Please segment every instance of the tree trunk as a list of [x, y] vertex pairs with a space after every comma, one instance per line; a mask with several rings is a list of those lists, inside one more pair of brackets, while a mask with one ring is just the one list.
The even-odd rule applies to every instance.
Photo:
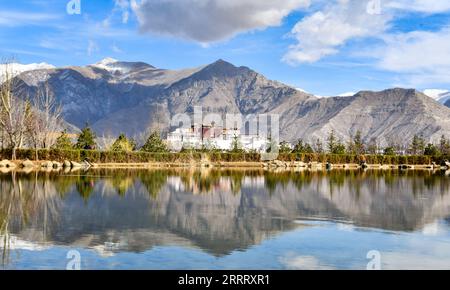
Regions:
[[16, 159], [16, 149], [15, 145], [12, 149], [12, 160], [15, 161]]

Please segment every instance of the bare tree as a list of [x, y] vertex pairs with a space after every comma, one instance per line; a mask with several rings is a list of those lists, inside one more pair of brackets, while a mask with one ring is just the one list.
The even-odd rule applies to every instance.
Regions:
[[103, 133], [102, 136], [97, 138], [97, 142], [100, 150], [110, 150], [111, 147], [116, 139], [116, 138], [109, 134], [107, 134]]
[[31, 115], [31, 105], [29, 101], [20, 99], [14, 92], [17, 84], [13, 74], [12, 62], [5, 62], [3, 68], [3, 74], [0, 87], [0, 127], [4, 134], [9, 148], [12, 149], [12, 159], [16, 160], [16, 150], [21, 147], [22, 147], [28, 127], [29, 119]]
[[61, 129], [61, 117], [62, 111], [61, 107], [57, 102], [55, 96], [50, 89], [49, 85], [46, 81], [38, 87], [37, 91], [32, 100], [33, 109], [31, 117], [29, 118], [28, 129], [28, 135], [31, 145], [36, 149], [36, 161], [38, 158], [37, 153], [39, 148], [49, 149], [55, 142], [58, 136], [58, 133]]

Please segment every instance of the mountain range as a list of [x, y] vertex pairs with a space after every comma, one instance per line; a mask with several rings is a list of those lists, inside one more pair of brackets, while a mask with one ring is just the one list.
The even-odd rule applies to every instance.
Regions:
[[436, 142], [443, 135], [450, 135], [450, 109], [439, 102], [447, 101], [450, 97], [446, 91], [428, 91], [428, 95], [413, 89], [394, 88], [378, 92], [364, 91], [344, 96], [321, 98], [276, 81], [272, 81], [247, 67], [238, 67], [221, 59], [211, 64], [195, 68], [176, 70], [160, 69], [143, 62], [126, 62], [107, 58], [93, 65], [58, 68], [52, 67], [45, 67], [23, 72], [18, 75], [16, 92], [24, 97], [35, 92], [40, 83], [47, 82], [63, 108], [64, 121], [80, 129], [88, 122], [99, 135], [116, 136], [122, 132], [132, 136], [153, 128], [169, 131], [170, 118], [179, 113], [192, 113], [195, 106], [201, 106], [205, 112], [253, 114], [275, 113], [280, 115], [280, 131], [282, 139], [292, 142], [300, 138], [310, 142], [320, 139], [325, 140], [331, 130], [335, 131], [337, 136], [345, 141], [358, 131], [362, 132], [366, 142], [375, 137], [382, 146], [392, 142], [403, 143], [409, 141], [415, 135], [422, 135], [426, 140]]

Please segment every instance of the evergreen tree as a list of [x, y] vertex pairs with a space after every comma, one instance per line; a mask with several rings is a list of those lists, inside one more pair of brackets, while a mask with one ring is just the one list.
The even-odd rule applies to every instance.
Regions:
[[334, 152], [337, 144], [337, 138], [336, 138], [334, 130], [332, 130], [329, 135], [327, 139], [328, 152], [332, 153]]
[[352, 154], [355, 155], [356, 153], [356, 151], [353, 137], [351, 136], [348, 142], [347, 147], [347, 152], [348, 154]]
[[242, 145], [238, 136], [236, 135], [234, 135], [231, 146], [231, 148], [230, 152], [233, 153], [242, 153], [245, 151], [242, 149]]
[[302, 154], [303, 153], [314, 153], [314, 151], [311, 145], [307, 143], [304, 143], [303, 140], [299, 139], [293, 149], [292, 153]]
[[284, 141], [280, 143], [280, 153], [288, 154], [292, 152], [292, 150], [288, 142]]
[[97, 145], [95, 141], [96, 137], [95, 133], [94, 133], [88, 125], [86, 125], [86, 126], [81, 132], [78, 137], [77, 144], [76, 142], [75, 148], [78, 149], [88, 150], [92, 150], [96, 149]]
[[319, 139], [317, 139], [314, 145], [314, 151], [319, 154], [325, 153], [324, 152], [324, 150], [322, 141]]
[[450, 153], [450, 141], [445, 137], [447, 136], [443, 135], [441, 137], [439, 148], [440, 153], [443, 155], [449, 155]]
[[169, 151], [165, 142], [161, 139], [160, 134], [159, 132], [155, 131], [153, 132], [152, 132], [144, 145], [141, 149], [141, 151], [155, 153], [164, 153]]
[[57, 138], [55, 143], [53, 146], [54, 149], [63, 150], [68, 150], [73, 149], [73, 145], [72, 142], [67, 133], [67, 130], [63, 130], [65, 131], [62, 131], [60, 136]]
[[365, 154], [365, 145], [362, 136], [362, 132], [358, 130], [356, 133], [354, 139], [353, 137], [354, 154], [359, 155]]
[[385, 148], [384, 151], [384, 155], [388, 155], [392, 156], [396, 154], [396, 151], [394, 147], [393, 146], [389, 146]]
[[328, 149], [331, 154], [345, 154], [346, 152], [346, 147], [340, 140], [339, 141], [335, 135], [335, 133], [333, 129], [327, 139], [327, 141]]
[[344, 144], [342, 142], [338, 141], [334, 147], [333, 151], [330, 153], [335, 154], [340, 154], [338, 155], [346, 154], [346, 148]]
[[305, 143], [304, 149], [304, 153], [310, 154], [314, 153], [314, 149], [312, 147], [309, 143]]
[[435, 156], [439, 154], [440, 153], [437, 147], [433, 144], [429, 143], [425, 148], [424, 151], [424, 155], [431, 156]]
[[111, 151], [118, 152], [129, 152], [134, 150], [135, 149], [135, 145], [133, 141], [128, 139], [124, 134], [121, 134], [111, 147]]
[[414, 136], [409, 149], [409, 153], [413, 155], [422, 155], [425, 148], [425, 141], [423, 138], [416, 135], [414, 135]]
[[295, 145], [293, 151], [291, 152], [296, 153], [304, 153], [305, 149], [305, 147], [302, 139], [299, 139]]
[[356, 155], [360, 155], [365, 154], [365, 145], [362, 139], [362, 135], [361, 131], [358, 130], [355, 135], [354, 137], [351, 137], [348, 145], [348, 150], [347, 148], [348, 153]]
[[369, 143], [367, 147], [367, 152], [370, 154], [374, 155], [378, 154], [378, 147], [379, 149], [378, 144], [376, 138], [372, 138]]

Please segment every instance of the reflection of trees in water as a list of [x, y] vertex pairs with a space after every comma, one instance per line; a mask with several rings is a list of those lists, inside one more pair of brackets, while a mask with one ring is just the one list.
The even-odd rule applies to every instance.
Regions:
[[134, 182], [136, 178], [135, 174], [131, 171], [120, 171], [115, 174], [113, 174], [108, 178], [112, 179], [112, 185], [115, 189], [116, 190], [118, 195], [122, 197], [124, 197], [129, 190], [133, 188]]
[[331, 171], [327, 172], [323, 171], [312, 171], [307, 170], [303, 171], [297, 172], [286, 171], [274, 172], [268, 171], [264, 173], [265, 183], [265, 187], [272, 193], [276, 192], [277, 187], [286, 188], [289, 184], [293, 184], [300, 192], [305, 186], [309, 186], [315, 181], [319, 187], [320, 180], [326, 180], [328, 183], [329, 193], [331, 197], [335, 189], [342, 188], [347, 181], [351, 180], [351, 182], [356, 181], [358, 176], [361, 177], [360, 172], [354, 171]]
[[236, 171], [230, 170], [222, 170], [203, 169], [199, 170], [186, 170], [178, 171], [171, 176], [179, 176], [185, 190], [197, 194], [206, 194], [213, 193], [217, 191], [228, 191], [234, 194], [238, 194], [240, 192], [243, 180], [246, 175], [246, 172], [237, 170]]
[[64, 198], [72, 189], [76, 183], [78, 177], [73, 175], [63, 175], [51, 174], [49, 175], [48, 176], [49, 180], [53, 183], [57, 193], [58, 193], [61, 198]]
[[209, 193], [219, 184], [221, 176], [217, 171], [207, 170], [203, 170], [199, 171], [194, 171], [187, 175], [185, 174], [183, 179], [186, 187], [196, 193]]
[[168, 176], [169, 176], [169, 172], [167, 171], [142, 171], [144, 172], [140, 172], [139, 177], [140, 181], [145, 187], [149, 195], [152, 199], [156, 199], [162, 187], [166, 185]]
[[330, 197], [337, 191], [350, 184], [356, 198], [360, 195], [361, 186], [373, 186], [375, 191], [379, 186], [379, 182], [383, 182], [387, 187], [393, 189], [397, 188], [399, 182], [408, 182], [411, 186], [411, 193], [416, 196], [425, 189], [430, 189], [440, 185], [442, 192], [448, 191], [450, 183], [442, 181], [442, 173], [435, 173], [424, 171], [371, 171], [367, 172], [354, 170], [316, 171], [306, 171], [296, 172], [286, 171], [274, 172], [258, 170], [234, 170], [230, 169], [220, 170], [207, 169], [191, 170], [136, 170], [98, 171], [85, 176], [52, 179], [58, 191], [63, 195], [75, 184], [79, 194], [83, 199], [88, 200], [94, 190], [97, 180], [103, 179], [111, 184], [119, 196], [124, 196], [133, 189], [137, 180], [144, 185], [150, 196], [154, 199], [158, 196], [163, 187], [167, 184], [169, 177], [179, 177], [185, 189], [196, 194], [205, 194], [212, 193], [218, 190], [224, 190], [236, 194], [240, 193], [244, 178], [264, 177], [264, 187], [272, 194], [279, 188], [285, 188], [292, 183], [300, 192], [303, 187], [316, 183], [318, 187], [322, 187], [321, 182], [326, 180], [328, 193]]
[[[359, 196], [362, 187], [370, 187], [375, 193], [383, 183], [388, 189], [395, 190], [403, 184], [408, 184], [412, 195], [417, 196], [422, 192], [439, 187], [442, 194], [449, 192], [450, 186], [450, 179], [442, 177], [446, 174], [442, 172], [420, 171], [378, 170], [371, 171], [343, 170], [328, 171], [306, 171], [296, 172], [286, 171], [274, 172], [258, 170], [237, 170], [227, 169], [221, 170], [203, 169], [201, 170], [103, 170], [93, 171], [85, 175], [67, 175], [55, 173], [12, 173], [0, 175], [0, 181], [9, 186], [23, 187], [33, 183], [33, 191], [40, 191], [45, 188], [44, 192], [51, 189], [47, 188], [52, 186], [51, 190], [63, 197], [74, 187], [82, 198], [87, 201], [93, 193], [99, 180], [105, 181], [112, 185], [118, 195], [123, 196], [132, 189], [137, 181], [143, 184], [151, 197], [156, 198], [167, 183], [169, 177], [179, 177], [186, 190], [195, 193], [211, 193], [217, 190], [228, 191], [234, 194], [240, 194], [244, 178], [264, 177], [264, 186], [269, 192], [274, 193], [278, 187], [285, 188], [291, 184], [301, 191], [305, 186], [309, 186], [314, 182], [319, 192], [323, 186], [321, 181], [327, 181], [329, 194], [331, 198], [335, 192], [348, 185], [355, 194], [355, 198]], [[25, 195], [22, 200], [26, 202], [30, 199], [30, 195]]]
[[444, 195], [449, 192], [450, 186], [450, 180], [445, 177], [445, 171], [436, 171], [404, 170], [387, 170], [385, 171], [374, 171], [367, 177], [370, 179], [383, 180], [385, 185], [392, 190], [396, 190], [400, 186], [405, 185], [409, 185], [411, 193], [414, 197], [420, 196], [424, 191], [440, 188], [440, 192]]
[[94, 178], [87, 176], [81, 176], [76, 182], [76, 188], [80, 196], [87, 202], [89, 199], [94, 190], [95, 183]]
[[[6, 246], [11, 233], [20, 233], [34, 241], [53, 237], [61, 242], [73, 241], [85, 235], [94, 227], [103, 231], [121, 233], [122, 229], [155, 229], [183, 237], [217, 253], [252, 245], [274, 232], [286, 231], [292, 228], [291, 221], [301, 217], [343, 218], [360, 225], [393, 230], [415, 230], [431, 220], [448, 216], [450, 205], [450, 179], [440, 172], [416, 171], [329, 171], [274, 172], [259, 170], [206, 169], [198, 170], [94, 170], [76, 175], [54, 173], [0, 174], [0, 219], [2, 243]], [[72, 226], [74, 217], [79, 224], [74, 226], [77, 231], [66, 229]], [[62, 202], [67, 202], [68, 211], [61, 212]], [[146, 248], [142, 243], [135, 241], [137, 247]], [[123, 218], [124, 209], [131, 213]], [[33, 231], [39, 227], [39, 238]], [[61, 227], [54, 226], [61, 220]], [[3, 251], [9, 247], [3, 246]]]
[[9, 261], [10, 236], [9, 230], [9, 226], [11, 214], [13, 203], [12, 199], [14, 198], [15, 194], [11, 190], [11, 188], [5, 188], [4, 184], [5, 183], [1, 182], [0, 209], [0, 236], [3, 239], [0, 241], [0, 245], [2, 249], [2, 266], [6, 265]]
[[2, 261], [4, 266], [9, 262], [12, 233], [17, 232], [28, 226], [34, 221], [39, 218], [43, 220], [41, 231], [42, 240], [44, 243], [48, 234], [47, 229], [47, 225], [57, 222], [59, 215], [60, 201], [58, 193], [53, 183], [48, 177], [35, 172], [28, 174], [13, 172], [7, 174], [0, 174], [0, 237], [2, 237], [2, 241], [0, 241], [0, 246], [2, 250]]
[[245, 176], [245, 173], [241, 171], [242, 172], [234, 172], [234, 174], [233, 175], [230, 171], [230, 176], [231, 190], [234, 195], [239, 194], [241, 191], [243, 180]]
[[[229, 169], [221, 170], [203, 169], [201, 170], [165, 170], [141, 171], [136, 175], [152, 197], [156, 198], [161, 190], [167, 183], [168, 177], [175, 176], [180, 178], [185, 189], [196, 194], [212, 193], [218, 190], [224, 190], [238, 195], [241, 191], [243, 180], [247, 178], [264, 177], [264, 187], [272, 194], [279, 188], [285, 188], [292, 183], [300, 192], [304, 186], [309, 186], [314, 182], [320, 192], [321, 181], [327, 181], [328, 196], [332, 197], [334, 193], [349, 185], [356, 199], [360, 196], [362, 187], [371, 187], [376, 192], [381, 182], [390, 189], [394, 190], [398, 189], [399, 183], [408, 183], [411, 188], [411, 194], [417, 196], [426, 189], [430, 190], [439, 186], [443, 195], [450, 190], [450, 180], [442, 178], [445, 174], [441, 172], [421, 171], [376, 170], [372, 171], [349, 170], [319, 171], [304, 171], [298, 172], [284, 171], [276, 172], [257, 170], [235, 170]], [[133, 184], [132, 177], [128, 177], [123, 192]]]
[[355, 170], [312, 171], [306, 171], [296, 172], [285, 171], [279, 172], [266, 172], [264, 175], [266, 188], [273, 193], [277, 187], [286, 188], [287, 185], [292, 183], [301, 191], [303, 187], [311, 185], [314, 182], [318, 187], [319, 192], [322, 180], [326, 180], [329, 194], [331, 198], [335, 192], [349, 185], [356, 198], [361, 195], [361, 188], [369, 186], [375, 194], [379, 190], [380, 183], [384, 184], [387, 188], [395, 191], [403, 184], [408, 184], [411, 189], [410, 193], [414, 196], [419, 196], [422, 192], [440, 187], [440, 193], [444, 195], [450, 191], [450, 178], [445, 178], [445, 173], [441, 171], [434, 172], [430, 171], [418, 171], [410, 170], [406, 171], [392, 170], [375, 170], [371, 171]]

